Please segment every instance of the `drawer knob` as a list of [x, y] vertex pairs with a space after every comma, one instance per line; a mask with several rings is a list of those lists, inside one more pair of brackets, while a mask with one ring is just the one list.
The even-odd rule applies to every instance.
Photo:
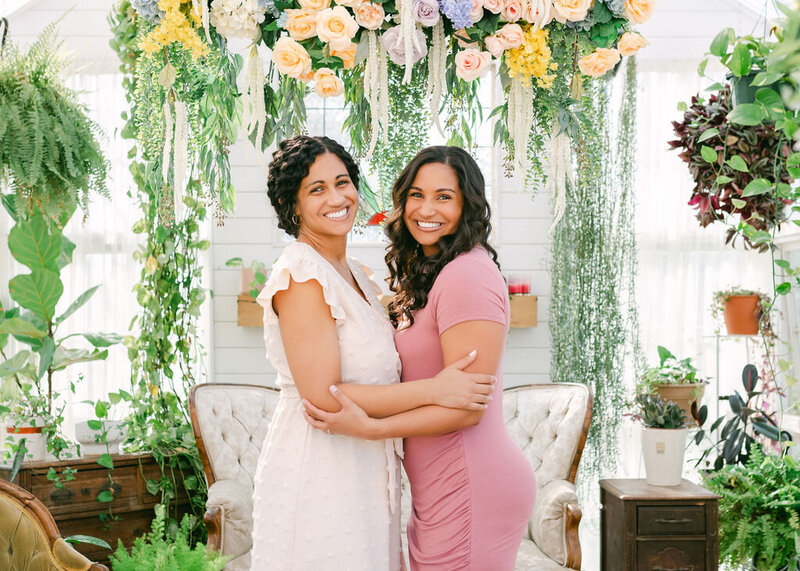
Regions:
[[656, 523], [669, 524], [684, 524], [691, 523], [692, 520], [687, 518], [677, 519], [659, 518], [654, 520]]

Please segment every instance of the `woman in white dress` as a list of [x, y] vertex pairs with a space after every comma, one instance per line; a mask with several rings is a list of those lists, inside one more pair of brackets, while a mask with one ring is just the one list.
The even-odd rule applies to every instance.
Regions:
[[403, 454], [401, 439], [372, 441], [341, 435], [330, 435], [313, 429], [303, 418], [303, 398], [328, 411], [341, 408], [331, 394], [339, 389], [373, 417], [385, 417], [429, 404], [473, 410], [486, 408], [494, 382], [494, 377], [460, 372], [475, 358], [474, 352], [430, 379], [399, 385], [400, 362], [393, 341], [393, 329], [375, 295], [375, 285], [366, 276], [359, 265], [346, 257], [346, 239], [354, 221], [358, 205], [358, 167], [341, 145], [325, 137], [296, 136], [281, 143], [269, 168], [268, 192], [281, 228], [298, 239], [280, 255], [258, 300], [264, 309], [264, 336], [269, 359], [277, 371], [281, 397], [259, 459], [254, 485], [252, 569], [256, 571], [356, 571], [397, 571], [404, 566], [399, 527], [399, 464], [396, 457]]

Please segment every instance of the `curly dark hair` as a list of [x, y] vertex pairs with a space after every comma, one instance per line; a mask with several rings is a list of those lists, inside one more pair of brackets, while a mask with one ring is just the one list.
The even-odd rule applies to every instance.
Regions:
[[[389, 287], [396, 294], [389, 308], [392, 321], [396, 326], [403, 315], [413, 324], [413, 311], [422, 308], [427, 304], [428, 294], [436, 278], [445, 265], [457, 256], [470, 250], [479, 245], [486, 249], [499, 269], [496, 252], [487, 242], [491, 231], [491, 210], [485, 195], [485, 180], [477, 164], [471, 155], [461, 148], [452, 146], [431, 146], [420, 151], [401, 172], [392, 189], [393, 210], [386, 224], [386, 233], [391, 243], [384, 258], [390, 272]], [[421, 245], [413, 238], [403, 219], [408, 192], [421, 167], [431, 163], [438, 163], [450, 166], [456, 174], [463, 197], [463, 210], [455, 233], [441, 237], [439, 242], [440, 250], [435, 256], [425, 257]]]
[[300, 183], [308, 175], [310, 167], [319, 155], [329, 152], [337, 156], [344, 164], [354, 186], [359, 189], [360, 170], [352, 157], [337, 141], [324, 136], [316, 136], [296, 135], [280, 142], [278, 149], [273, 154], [268, 173], [267, 192], [278, 219], [278, 226], [296, 239], [299, 232], [299, 225], [293, 220]]

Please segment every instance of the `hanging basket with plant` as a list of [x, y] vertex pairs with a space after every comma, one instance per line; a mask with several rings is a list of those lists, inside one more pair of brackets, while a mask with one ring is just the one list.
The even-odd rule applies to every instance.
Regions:
[[723, 317], [728, 335], [756, 335], [762, 332], [767, 336], [772, 336], [772, 328], [768, 310], [771, 306], [770, 297], [758, 291], [743, 289], [737, 286], [729, 289], [714, 292], [711, 308], [712, 317], [718, 322]]

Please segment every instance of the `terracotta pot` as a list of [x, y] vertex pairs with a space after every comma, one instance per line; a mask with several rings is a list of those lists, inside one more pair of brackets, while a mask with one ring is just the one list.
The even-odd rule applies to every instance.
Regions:
[[660, 429], [643, 427], [641, 439], [647, 484], [655, 486], [677, 486], [681, 484], [685, 448], [688, 428], [676, 429]]
[[724, 318], [727, 331], [729, 335], [757, 335], [759, 331], [758, 305], [759, 299], [759, 295], [735, 295], [728, 298], [724, 305]]
[[695, 383], [693, 384], [664, 384], [655, 386], [655, 391], [662, 399], [674, 402], [686, 413], [686, 418], [690, 419], [694, 418], [692, 414], [692, 403], [697, 401], [697, 408], [699, 408], [704, 393], [705, 383]]

